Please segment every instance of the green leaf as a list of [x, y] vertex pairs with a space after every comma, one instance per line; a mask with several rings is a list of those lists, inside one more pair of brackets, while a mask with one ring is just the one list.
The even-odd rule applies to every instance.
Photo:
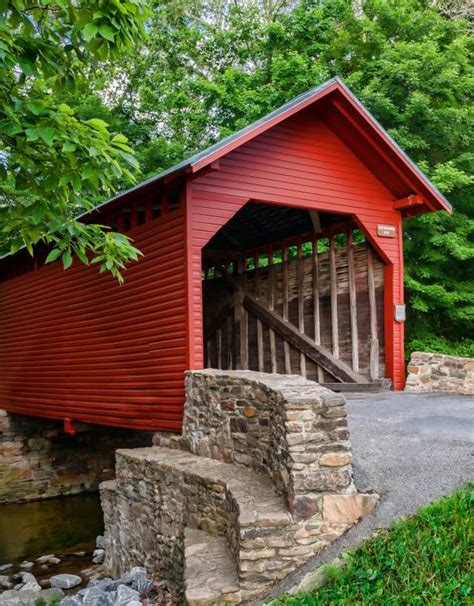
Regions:
[[37, 128], [27, 128], [25, 131], [27, 138], [28, 141], [35, 141], [39, 139], [39, 132]]
[[87, 120], [87, 123], [97, 130], [103, 132], [107, 132], [107, 129], [108, 125], [104, 120], [96, 118], [91, 119]]
[[112, 142], [117, 143], [121, 143], [125, 144], [128, 143], [128, 138], [121, 134], [117, 134], [113, 136], [112, 141]]
[[76, 149], [76, 144], [70, 141], [66, 141], [63, 145], [62, 147], [62, 151], [65, 152], [74, 152]]
[[75, 253], [78, 257], [85, 265], [89, 265], [89, 260], [87, 256], [83, 251], [76, 247], [75, 246], [74, 252], [75, 250]]
[[99, 28], [99, 32], [102, 37], [112, 42], [114, 42], [116, 31], [108, 25], [100, 25]]
[[82, 30], [84, 38], [86, 42], [90, 42], [96, 35], [98, 33], [99, 29], [97, 25], [93, 23], [87, 23], [83, 28]]
[[44, 106], [44, 103], [36, 101], [34, 102], [29, 102], [27, 105], [28, 108], [33, 114], [38, 116], [46, 113], [46, 110]]
[[59, 258], [59, 257], [62, 253], [62, 251], [61, 250], [57, 248], [53, 248], [48, 255], [45, 261], [46, 264], [54, 261]]
[[72, 255], [70, 249], [66, 249], [62, 256], [63, 266], [65, 270], [69, 268], [71, 266], [73, 259], [72, 260]]
[[53, 144], [54, 140], [56, 137], [56, 131], [54, 128], [50, 127], [40, 127], [36, 129], [39, 136], [46, 144], [50, 146]]

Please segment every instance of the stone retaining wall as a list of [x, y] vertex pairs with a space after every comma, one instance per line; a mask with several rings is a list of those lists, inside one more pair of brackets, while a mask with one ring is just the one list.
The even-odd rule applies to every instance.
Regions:
[[[351, 454], [344, 397], [296, 375], [286, 376], [244, 371], [205, 370], [187, 372], [185, 416], [182, 435], [154, 434], [154, 447], [117, 451], [116, 480], [102, 484], [101, 492], [105, 521], [106, 565], [111, 573], [120, 574], [132, 566], [144, 565], [153, 579], [165, 579], [178, 591], [197, 587], [188, 574], [207, 576], [214, 592], [221, 586], [221, 599], [210, 598], [204, 586], [196, 604], [239, 602], [256, 596], [300, 566], [343, 533], [374, 506], [378, 495], [358, 493], [353, 480]], [[230, 562], [223, 562], [220, 570], [234, 570], [239, 587], [230, 579], [217, 579], [205, 557], [195, 558], [190, 566], [185, 554], [192, 558], [196, 549], [201, 550], [207, 534], [210, 544], [218, 538], [229, 554]], [[190, 529], [199, 532], [199, 545], [186, 545], [185, 536]]]
[[298, 375], [275, 375], [250, 371], [207, 370], [186, 372], [186, 402], [182, 436], [177, 438], [160, 434], [153, 439], [156, 444], [184, 448], [195, 454], [249, 467], [270, 477], [281, 494], [285, 495], [291, 513], [302, 518], [310, 517], [319, 508], [321, 492], [355, 493], [352, 472], [352, 460], [344, 397]]
[[411, 357], [407, 370], [408, 374], [405, 390], [413, 392], [443, 392], [474, 395], [474, 358], [465, 358], [434, 353], [414, 352]]
[[[277, 494], [271, 480], [249, 469], [174, 449], [156, 447], [131, 450], [118, 450], [117, 455], [117, 481], [102, 483], [101, 492], [105, 523], [106, 567], [115, 576], [119, 576], [131, 566], [144, 565], [153, 579], [167, 581], [175, 591], [181, 592], [186, 564], [184, 547], [186, 529], [199, 530], [209, 537], [223, 537], [228, 545], [238, 580], [238, 588], [232, 591], [236, 602], [254, 597], [289, 574], [341, 535], [356, 521], [374, 506], [378, 496], [369, 494], [321, 495], [320, 508], [308, 520], [297, 519], [288, 512], [284, 499]], [[205, 557], [202, 562], [202, 573], [208, 569]]]
[[0, 503], [8, 503], [26, 501], [96, 490], [100, 482], [114, 476], [114, 451], [120, 447], [131, 447], [151, 444], [151, 434], [147, 432], [101, 428], [94, 429], [72, 436], [65, 434], [61, 422], [11, 414], [0, 409]]

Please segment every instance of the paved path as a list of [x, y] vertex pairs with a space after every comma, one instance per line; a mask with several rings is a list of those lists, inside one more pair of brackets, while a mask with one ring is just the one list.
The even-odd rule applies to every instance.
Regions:
[[420, 507], [452, 491], [474, 477], [474, 397], [443, 394], [413, 394], [401, 392], [386, 392], [379, 394], [355, 394], [346, 396], [354, 458], [354, 469], [356, 484], [360, 490], [374, 489], [383, 497], [376, 509], [321, 555], [308, 562], [305, 567], [275, 589], [271, 594], [278, 594], [287, 590], [306, 575], [326, 562], [335, 559], [341, 552], [353, 547], [380, 527], [385, 527], [399, 517], [412, 514]]

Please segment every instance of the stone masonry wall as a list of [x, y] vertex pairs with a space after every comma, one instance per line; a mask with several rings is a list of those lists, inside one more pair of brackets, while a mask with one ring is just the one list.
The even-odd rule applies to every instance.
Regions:
[[61, 422], [11, 414], [0, 409], [0, 503], [7, 503], [27, 501], [83, 492], [97, 489], [100, 482], [114, 476], [115, 450], [120, 447], [131, 447], [151, 444], [151, 434], [147, 432], [102, 428], [93, 429], [73, 436], [65, 434]]
[[[185, 417], [182, 435], [155, 434], [155, 447], [118, 451], [116, 459], [116, 481], [102, 483], [101, 492], [105, 523], [106, 565], [111, 574], [120, 575], [132, 566], [144, 565], [152, 578], [167, 580], [178, 592], [191, 585], [186, 556], [195, 553], [196, 546], [186, 546], [186, 532], [191, 529], [224, 542], [234, 565], [237, 582], [223, 583], [221, 598], [191, 604], [237, 603], [258, 596], [339, 537], [374, 506], [378, 495], [358, 493], [353, 481], [351, 452], [343, 397], [299, 376], [286, 376], [244, 371], [205, 370], [187, 372]], [[201, 572], [210, 574], [209, 583], [215, 587], [215, 574], [204, 556]], [[204, 595], [206, 586], [199, 590]]]
[[281, 494], [285, 495], [291, 513], [302, 518], [311, 516], [319, 507], [321, 492], [352, 493], [356, 491], [352, 474], [352, 460], [344, 397], [298, 375], [274, 375], [249, 371], [224, 371], [208, 369], [186, 373], [186, 403], [182, 437], [178, 439], [161, 434], [154, 439], [155, 443], [170, 446], [174, 444], [195, 454], [249, 467], [270, 477]]
[[408, 375], [405, 390], [413, 392], [443, 392], [474, 395], [474, 358], [465, 358], [433, 353], [413, 352], [408, 367]]

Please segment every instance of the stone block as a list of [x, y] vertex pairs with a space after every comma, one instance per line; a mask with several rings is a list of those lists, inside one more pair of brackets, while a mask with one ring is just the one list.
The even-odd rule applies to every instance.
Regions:
[[349, 452], [327, 452], [322, 454], [319, 460], [319, 464], [323, 466], [335, 467], [348, 465], [352, 463], [352, 454]]
[[341, 523], [352, 524], [371, 511], [378, 501], [380, 496], [373, 494], [350, 494], [348, 495], [325, 495], [323, 498], [323, 520], [334, 523]]

